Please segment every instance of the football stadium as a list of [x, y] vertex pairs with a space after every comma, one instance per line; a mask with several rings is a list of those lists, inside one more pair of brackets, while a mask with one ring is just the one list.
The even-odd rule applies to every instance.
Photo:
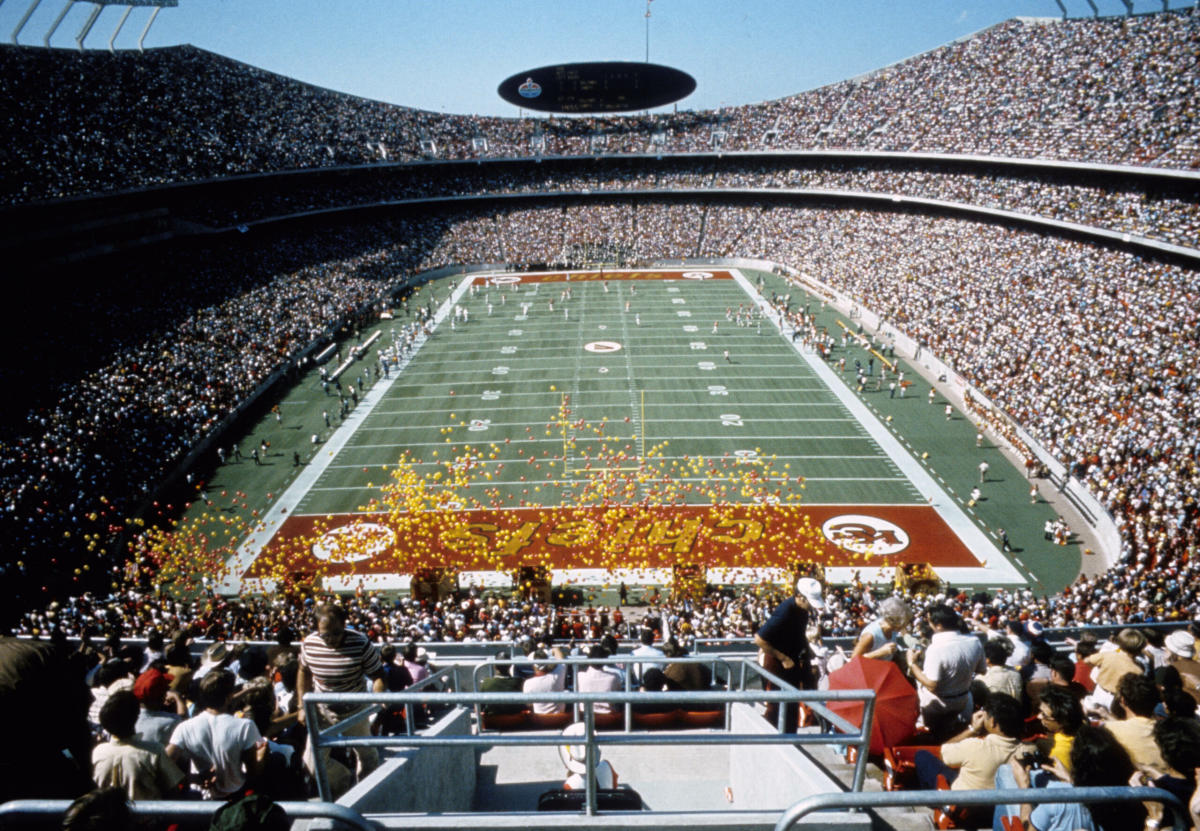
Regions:
[[1193, 828], [1200, 819], [1200, 532], [1200, 117], [1200, 13], [1194, 3], [1044, 8], [1044, 16], [1012, 18], [862, 75], [767, 101], [681, 109], [705, 81], [650, 59], [652, 4], [645, 2], [646, 62], [569, 62], [486, 79], [516, 115], [438, 112], [341, 93], [191, 45], [145, 46], [148, 33], [180, 10], [177, 0], [68, 3], [54, 16], [37, 1], [0, 8], [4, 147], [0, 208], [14, 311], [6, 331], [0, 457], [4, 531], [0, 706], [12, 722], [0, 749], [5, 827], [539, 828]]

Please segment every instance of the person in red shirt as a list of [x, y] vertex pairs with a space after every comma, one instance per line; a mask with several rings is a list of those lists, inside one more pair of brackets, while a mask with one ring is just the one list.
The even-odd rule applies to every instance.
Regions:
[[1094, 667], [1085, 660], [1087, 656], [1094, 654], [1097, 650], [1096, 643], [1091, 640], [1081, 640], [1075, 646], [1075, 670], [1072, 681], [1079, 684], [1090, 694], [1096, 688], [1091, 676]]

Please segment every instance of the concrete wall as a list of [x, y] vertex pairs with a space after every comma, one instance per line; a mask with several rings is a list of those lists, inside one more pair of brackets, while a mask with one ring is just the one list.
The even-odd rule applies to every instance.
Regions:
[[[754, 809], [777, 809], [781, 811], [810, 794], [843, 790], [839, 784], [817, 767], [810, 758], [794, 746], [782, 744], [778, 745], [735, 745], [730, 747], [729, 776], [731, 790], [736, 804], [753, 806]], [[774, 732], [771, 725], [748, 704], [738, 703], [732, 706], [731, 733], [768, 734]]]
[[[396, 751], [387, 756], [378, 769], [343, 796], [338, 803], [364, 814], [470, 812], [476, 784], [476, 748], [448, 746]], [[471, 734], [471, 711], [459, 707], [444, 717], [425, 733], [429, 736]]]

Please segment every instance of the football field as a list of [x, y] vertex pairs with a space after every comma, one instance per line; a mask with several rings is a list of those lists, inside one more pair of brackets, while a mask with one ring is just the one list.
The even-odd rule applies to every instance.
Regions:
[[[830, 582], [888, 581], [900, 563], [928, 563], [947, 582], [979, 586], [1025, 585], [1028, 580], [895, 432], [839, 376], [837, 369], [782, 323], [770, 295], [737, 269], [471, 275], [452, 285], [416, 346], [397, 358], [270, 508], [238, 550], [223, 589], [270, 585], [286, 574], [320, 574], [327, 589], [406, 588], [413, 572], [440, 567], [506, 586], [515, 567], [539, 565], [573, 582], [663, 582], [672, 565], [705, 568], [714, 582], [748, 582], [805, 560], [822, 565]], [[855, 355], [878, 371], [885, 358], [855, 347]], [[395, 328], [385, 323], [376, 348], [390, 349]], [[813, 302], [797, 291], [792, 309]]]

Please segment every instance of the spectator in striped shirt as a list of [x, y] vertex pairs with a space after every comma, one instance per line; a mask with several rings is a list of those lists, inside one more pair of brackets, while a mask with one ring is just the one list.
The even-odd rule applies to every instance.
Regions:
[[[378, 693], [385, 692], [384, 670], [378, 649], [360, 632], [346, 629], [346, 611], [334, 604], [322, 604], [316, 608], [317, 630], [302, 641], [300, 652], [300, 669], [297, 685], [300, 724], [305, 722], [304, 697], [310, 692], [366, 692], [365, 679], [373, 680], [373, 690]], [[334, 799], [338, 798], [352, 786], [355, 780], [354, 773], [346, 766], [330, 758], [329, 750], [322, 750], [322, 760]], [[317, 706], [318, 729], [323, 729], [353, 715], [366, 705], [322, 705]], [[364, 776], [378, 766], [378, 752], [372, 747], [357, 747], [353, 749], [356, 759], [358, 777]], [[364, 717], [347, 729], [343, 736], [365, 736], [369, 734], [370, 721]], [[316, 771], [311, 742], [305, 751], [304, 762], [310, 772]]]

